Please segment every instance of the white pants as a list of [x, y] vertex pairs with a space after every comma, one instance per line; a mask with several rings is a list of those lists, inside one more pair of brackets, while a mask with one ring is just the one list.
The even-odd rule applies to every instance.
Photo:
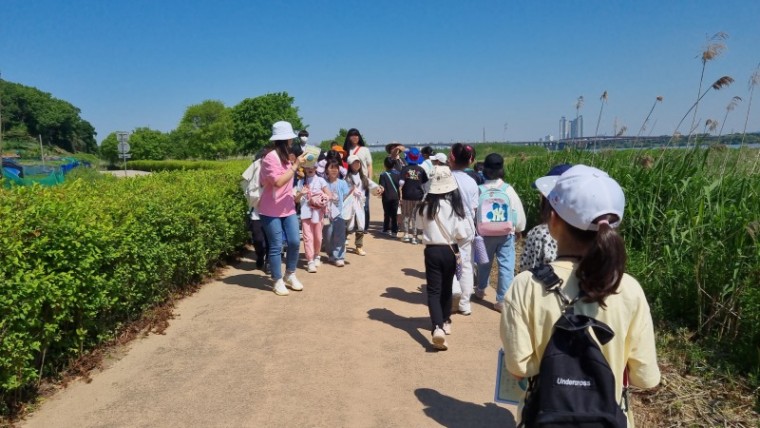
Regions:
[[459, 311], [467, 312], [471, 310], [470, 303], [470, 299], [474, 289], [474, 273], [472, 257], [472, 235], [468, 240], [459, 246], [459, 249], [463, 264], [462, 269], [462, 276], [461, 280], [457, 280], [456, 275], [454, 278], [452, 290], [454, 296], [460, 295], [459, 306]]

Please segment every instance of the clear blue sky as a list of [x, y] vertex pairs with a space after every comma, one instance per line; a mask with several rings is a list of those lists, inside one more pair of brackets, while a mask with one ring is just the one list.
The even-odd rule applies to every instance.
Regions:
[[[657, 95], [665, 98], [652, 115], [653, 135], [670, 134], [696, 97], [701, 65], [699, 56], [708, 36], [720, 31], [728, 32], [727, 51], [706, 66], [706, 86], [725, 74], [737, 80], [731, 87], [706, 95], [697, 117], [722, 121], [731, 97], [740, 96], [745, 100], [730, 114], [723, 132], [742, 131], [749, 96], [748, 79], [760, 60], [760, 1], [505, 1], [333, 1], [47, 0], [1, 0], [0, 5], [0, 71], [3, 79], [32, 86], [79, 106], [83, 118], [96, 126], [98, 143], [111, 132], [145, 126], [164, 131], [175, 129], [187, 106], [212, 98], [232, 107], [244, 99], [287, 90], [316, 141], [333, 138], [340, 128], [357, 127], [370, 143], [398, 140], [409, 144], [481, 140], [484, 127], [487, 140], [526, 141], [557, 134], [559, 117], [575, 118], [575, 99], [584, 95], [585, 135], [594, 134], [603, 90], [610, 94], [598, 133], [612, 135], [614, 120], [635, 136]], [[760, 92], [755, 98], [748, 131], [760, 131]]]

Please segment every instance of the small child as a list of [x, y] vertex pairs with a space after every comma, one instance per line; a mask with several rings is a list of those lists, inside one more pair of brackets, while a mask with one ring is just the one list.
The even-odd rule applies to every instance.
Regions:
[[395, 237], [398, 232], [399, 199], [400, 175], [399, 171], [395, 167], [395, 161], [390, 157], [385, 157], [384, 164], [386, 171], [380, 175], [379, 182], [380, 186], [387, 190], [382, 194], [382, 200], [384, 213], [383, 228], [382, 233]]
[[339, 178], [340, 172], [340, 161], [337, 159], [327, 159], [325, 167], [327, 185], [330, 192], [331, 196], [326, 209], [326, 217], [329, 221], [324, 230], [325, 251], [328, 255], [328, 260], [333, 263], [338, 267], [344, 267], [346, 230], [346, 222], [342, 215], [344, 206], [351, 194], [351, 189], [347, 182]]
[[316, 167], [303, 167], [305, 177], [299, 180], [297, 186], [296, 201], [300, 201], [300, 216], [302, 223], [302, 227], [304, 246], [307, 262], [307, 272], [311, 273], [315, 273], [320, 263], [319, 257], [322, 241], [322, 219], [323, 219], [327, 202], [332, 196], [327, 183], [323, 178], [316, 176]]
[[364, 175], [362, 168], [362, 163], [358, 156], [351, 154], [348, 158], [349, 170], [345, 180], [351, 187], [351, 198], [346, 203], [353, 203], [353, 212], [348, 221], [347, 232], [355, 231], [355, 253], [361, 256], [365, 256], [366, 252], [363, 248], [363, 239], [367, 225], [364, 210], [366, 200], [365, 189], [373, 191], [378, 195], [383, 192], [383, 188]]
[[422, 201], [425, 194], [424, 184], [428, 181], [428, 176], [424, 169], [419, 165], [424, 159], [417, 148], [411, 148], [406, 154], [407, 166], [401, 171], [400, 184], [401, 195], [400, 195], [402, 215], [402, 221], [405, 233], [403, 238], [403, 242], [410, 242], [413, 244], [418, 244], [417, 233], [416, 216], [415, 211], [419, 203]]

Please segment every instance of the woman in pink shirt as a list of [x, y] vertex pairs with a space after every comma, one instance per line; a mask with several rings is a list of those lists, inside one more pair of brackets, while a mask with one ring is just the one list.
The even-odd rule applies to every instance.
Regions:
[[[289, 121], [278, 121], [272, 127], [273, 134], [269, 141], [274, 141], [274, 149], [265, 156], [262, 161], [260, 180], [262, 186], [259, 207], [259, 213], [268, 243], [268, 257], [271, 275], [275, 283], [273, 287], [275, 293], [282, 296], [289, 295], [288, 287], [295, 291], [301, 291], [304, 287], [296, 277], [295, 272], [300, 249], [299, 222], [295, 208], [295, 202], [293, 190], [294, 178], [300, 166], [305, 160], [306, 155], [302, 154], [291, 162], [291, 145], [296, 136]], [[286, 273], [283, 280], [281, 254], [284, 240], [287, 240]]]

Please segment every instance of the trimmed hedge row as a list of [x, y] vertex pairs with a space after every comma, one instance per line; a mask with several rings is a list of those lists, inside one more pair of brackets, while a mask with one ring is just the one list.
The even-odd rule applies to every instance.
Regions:
[[171, 292], [197, 282], [223, 257], [234, 252], [246, 239], [244, 216], [246, 205], [238, 187], [239, 171], [222, 171], [218, 169], [154, 174], [150, 176], [124, 180], [107, 177], [95, 180], [76, 180], [58, 187], [19, 187], [0, 191], [0, 318], [0, 415], [8, 410], [7, 406], [42, 376], [56, 374], [73, 357], [111, 337], [119, 326], [138, 317], [147, 308], [166, 299]]

